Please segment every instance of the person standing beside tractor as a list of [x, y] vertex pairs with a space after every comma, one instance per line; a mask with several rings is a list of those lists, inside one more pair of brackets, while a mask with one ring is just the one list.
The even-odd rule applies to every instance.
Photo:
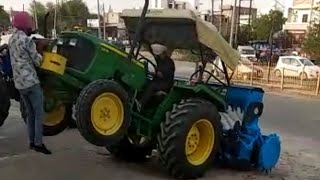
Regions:
[[142, 111], [149, 100], [154, 93], [158, 91], [169, 91], [174, 84], [175, 65], [173, 60], [171, 58], [172, 51], [168, 51], [167, 47], [159, 44], [152, 44], [151, 47], [151, 52], [155, 58], [157, 65], [156, 69], [154, 74], [151, 74], [154, 76], [152, 81], [148, 86], [145, 92], [141, 98], [140, 101], [140, 111]]
[[46, 154], [51, 154], [51, 151], [47, 149], [43, 142], [43, 128], [42, 121], [44, 116], [43, 101], [43, 95], [38, 76], [35, 68], [40, 66], [42, 61], [42, 55], [38, 53], [36, 45], [34, 41], [29, 37], [32, 32], [33, 23], [32, 18], [27, 12], [22, 12], [15, 15], [12, 23], [14, 27], [13, 35], [9, 40], [9, 51], [10, 55], [13, 74], [14, 83], [15, 87], [19, 90], [21, 96], [21, 100], [26, 106], [28, 118], [27, 119], [29, 137], [30, 145], [30, 149]]

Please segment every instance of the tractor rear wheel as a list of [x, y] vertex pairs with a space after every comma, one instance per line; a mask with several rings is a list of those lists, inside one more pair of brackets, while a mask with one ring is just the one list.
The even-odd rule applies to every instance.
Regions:
[[[65, 105], [61, 103], [59, 103], [50, 112], [44, 112], [46, 113], [44, 117], [43, 126], [43, 135], [46, 136], [54, 136], [60, 133], [66, 129], [68, 126], [70, 120], [71, 122], [71, 110]], [[27, 123], [27, 114], [25, 105], [22, 100], [21, 102], [20, 100], [20, 107], [21, 115], [25, 123]]]
[[7, 88], [7, 84], [6, 83], [2, 78], [0, 75], [0, 128], [3, 125], [9, 114], [9, 110], [11, 105], [10, 98], [10, 94]]
[[144, 142], [138, 141], [140, 142], [135, 142], [135, 140], [127, 136], [125, 136], [118, 144], [110, 146], [106, 146], [106, 148], [115, 158], [129, 162], [146, 162], [151, 155], [152, 155], [152, 151], [153, 149], [151, 143], [146, 141]]
[[172, 111], [167, 113], [166, 120], [161, 123], [161, 131], [157, 138], [160, 160], [171, 176], [180, 179], [192, 179], [202, 177], [213, 160], [220, 146], [221, 134], [221, 125], [219, 113], [215, 105], [207, 101], [199, 99], [189, 99], [187, 100], [182, 100], [179, 104], [174, 106]]
[[111, 146], [120, 142], [126, 134], [131, 122], [131, 119], [129, 103], [129, 98], [127, 93], [120, 84], [114, 81], [110, 80], [98, 80], [91, 83], [84, 88], [80, 94], [75, 107], [75, 113], [76, 121], [78, 129], [83, 137], [89, 142], [94, 145], [99, 146]]

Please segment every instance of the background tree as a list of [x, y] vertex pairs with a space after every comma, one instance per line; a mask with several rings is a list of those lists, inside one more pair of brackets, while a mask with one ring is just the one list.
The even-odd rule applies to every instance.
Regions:
[[37, 14], [38, 30], [39, 33], [42, 34], [43, 34], [43, 31], [45, 27], [44, 20], [45, 15], [47, 11], [46, 7], [41, 2], [37, 1], [34, 3], [30, 3], [30, 12], [33, 16], [36, 12]]
[[72, 1], [68, 1], [61, 4], [59, 8], [59, 22], [61, 22], [61, 24], [59, 24], [60, 28], [65, 29], [71, 29], [75, 26], [82, 26], [86, 27], [86, 22], [90, 15], [89, 10], [86, 4], [81, 0], [70, 0]]
[[8, 28], [9, 25], [10, 27], [10, 17], [8, 13], [4, 10], [3, 6], [0, 6], [0, 31], [2, 31]]
[[286, 18], [283, 17], [283, 13], [281, 11], [275, 10], [270, 10], [268, 14], [261, 15], [261, 16], [253, 20], [252, 25], [254, 33], [255, 32], [257, 40], [265, 40], [269, 39], [271, 31], [276, 32], [282, 30], [283, 26], [286, 21]]
[[[86, 4], [81, 0], [72, 0], [64, 2], [63, 2], [57, 6], [57, 22], [56, 27], [57, 33], [59, 33], [64, 30], [71, 30], [75, 26], [79, 26], [86, 27], [86, 22], [89, 17], [90, 19], [90, 15], [89, 10]], [[38, 26], [39, 33], [41, 34], [45, 33], [43, 32], [45, 25], [43, 24], [44, 22], [45, 13], [50, 12], [50, 14], [47, 20], [47, 23], [48, 33], [50, 33], [54, 26], [54, 14], [56, 6], [56, 5], [51, 2], [50, 2], [45, 5], [40, 2], [36, 2], [35, 5], [32, 2], [30, 5], [31, 9], [30, 10], [31, 13], [37, 12]]]
[[248, 25], [242, 25], [242, 27], [241, 25], [238, 33], [237, 36], [238, 45], [244, 45], [248, 44], [249, 41], [252, 40], [256, 39], [256, 34], [254, 30], [253, 32], [253, 29]]
[[315, 59], [320, 60], [320, 27], [320, 23], [315, 23], [311, 29], [310, 30], [305, 41], [304, 40], [303, 49], [304, 51], [311, 56], [311, 58]]

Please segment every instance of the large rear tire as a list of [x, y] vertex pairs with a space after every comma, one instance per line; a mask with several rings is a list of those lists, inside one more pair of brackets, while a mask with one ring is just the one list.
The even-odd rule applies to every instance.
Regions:
[[[56, 105], [56, 106], [53, 110], [49, 112], [44, 112], [46, 113], [44, 117], [43, 126], [43, 135], [46, 136], [54, 136], [60, 133], [66, 129], [68, 126], [70, 120], [71, 122], [71, 110], [65, 105], [61, 103]], [[21, 115], [25, 123], [27, 123], [27, 114], [25, 105], [22, 100], [21, 102], [20, 100], [20, 105]]]
[[90, 143], [97, 146], [111, 146], [116, 144], [120, 142], [126, 134], [129, 127], [131, 123], [131, 119], [129, 102], [129, 98], [127, 93], [120, 84], [114, 81], [110, 80], [98, 80], [91, 83], [84, 88], [80, 94], [75, 107], [76, 114], [75, 112], [76, 121], [78, 129], [83, 137]]
[[158, 149], [160, 160], [171, 176], [180, 179], [192, 179], [202, 177], [206, 171], [211, 166], [210, 164], [213, 160], [220, 146], [221, 132], [221, 127], [220, 116], [216, 107], [211, 103], [204, 100], [194, 99], [182, 100], [178, 105], [175, 105], [172, 111], [167, 113], [165, 122], [161, 122], [161, 131], [157, 137]]
[[10, 94], [7, 88], [7, 84], [6, 83], [2, 78], [0, 75], [0, 128], [3, 125], [9, 114], [10, 107], [11, 105], [10, 98]]

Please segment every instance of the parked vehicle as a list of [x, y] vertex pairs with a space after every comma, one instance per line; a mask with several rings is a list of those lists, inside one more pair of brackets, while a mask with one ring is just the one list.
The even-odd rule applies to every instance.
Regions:
[[247, 58], [252, 61], [257, 61], [256, 54], [256, 52], [254, 48], [250, 46], [238, 46], [237, 50], [238, 50], [242, 58]]
[[247, 58], [241, 58], [241, 60], [239, 62], [236, 73], [237, 73], [238, 78], [239, 76], [245, 80], [250, 79], [251, 75], [256, 78], [262, 78], [263, 76], [263, 68], [259, 67], [260, 66], [255, 66], [253, 62], [252, 62]]
[[[241, 58], [241, 59], [238, 64], [236, 69], [235, 74], [239, 77], [244, 78], [242, 79], [246, 80], [250, 79], [252, 73], [253, 73], [253, 77], [263, 78], [263, 68], [254, 65], [254, 63], [247, 58]], [[218, 69], [223, 69], [221, 61], [219, 57], [217, 57], [217, 58], [212, 65], [212, 67], [210, 70], [213, 75], [221, 77], [224, 77], [224, 74]]]
[[312, 79], [317, 78], [318, 74], [320, 71], [320, 67], [316, 65], [309, 59], [304, 57], [298, 56], [280, 56], [276, 66], [274, 72], [277, 77], [279, 77], [283, 74], [284, 77], [299, 77], [303, 79]]

